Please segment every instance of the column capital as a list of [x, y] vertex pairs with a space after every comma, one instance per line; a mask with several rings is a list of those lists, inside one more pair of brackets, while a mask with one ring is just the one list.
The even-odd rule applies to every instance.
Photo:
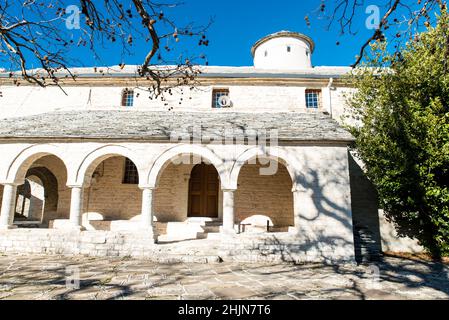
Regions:
[[157, 188], [157, 187], [149, 185], [139, 185], [139, 187], [138, 185], [139, 189], [144, 190], [156, 190]]
[[86, 187], [85, 185], [73, 184], [67, 184], [66, 186], [69, 188], [73, 189], [76, 188], [81, 188], [79, 189]]
[[25, 183], [15, 182], [9, 182], [3, 181], [1, 182], [0, 183], [0, 184], [4, 186], [8, 186], [17, 187]]
[[231, 189], [225, 188], [227, 189], [220, 189], [224, 192], [234, 192], [238, 190], [236, 189]]

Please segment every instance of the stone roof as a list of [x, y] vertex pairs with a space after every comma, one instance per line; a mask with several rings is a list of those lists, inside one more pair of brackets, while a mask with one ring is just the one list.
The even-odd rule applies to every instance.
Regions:
[[167, 140], [172, 135], [182, 137], [187, 134], [191, 137], [198, 138], [198, 129], [192, 130], [192, 128], [202, 128], [201, 133], [203, 137], [208, 137], [215, 140], [222, 139], [231, 135], [235, 137], [251, 137], [256, 132], [265, 129], [269, 138], [269, 131], [273, 129], [278, 130], [278, 140], [301, 141], [354, 141], [353, 137], [334, 120], [322, 113], [295, 113], [246, 113], [224, 112], [220, 110], [207, 112], [177, 112], [159, 111], [92, 110], [88, 111], [75, 111], [55, 112], [0, 120], [0, 139], [11, 138], [24, 139], [39, 138], [70, 139], [82, 138], [87, 139], [114, 139], [137, 140]]
[[[227, 66], [202, 66], [198, 69], [202, 72], [197, 76], [200, 78], [219, 77], [218, 78], [296, 78], [339, 78], [349, 74], [352, 70], [352, 67], [334, 66], [319, 66], [311, 68], [307, 68], [302, 70], [278, 70], [258, 69], [252, 66], [235, 67]], [[102, 67], [90, 67], [70, 68], [70, 70], [77, 78], [82, 78], [135, 77], [137, 76], [137, 70], [139, 66], [135, 65], [126, 65], [123, 69], [118, 66]], [[61, 78], [68, 75], [67, 71], [61, 70], [55, 74]], [[0, 78], [10, 78], [9, 72], [4, 72], [0, 71]], [[41, 71], [38, 69], [28, 71], [32, 74]], [[163, 70], [165, 66], [153, 66], [154, 68]], [[12, 76], [20, 77], [20, 72], [15, 72]]]

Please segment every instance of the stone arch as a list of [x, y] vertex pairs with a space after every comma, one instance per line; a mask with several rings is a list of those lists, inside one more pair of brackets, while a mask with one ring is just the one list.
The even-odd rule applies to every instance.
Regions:
[[[269, 231], [280, 232], [288, 232], [290, 227], [294, 226], [295, 217], [294, 212], [294, 196], [293, 191], [297, 181], [297, 173], [298, 169], [294, 162], [284, 150], [275, 148], [260, 148], [256, 147], [247, 150], [240, 155], [234, 163], [231, 173], [231, 187], [236, 190], [234, 198], [234, 212], [236, 221], [239, 223], [247, 224], [251, 232], [265, 232], [269, 226]], [[270, 160], [269, 164], [262, 160]]]
[[257, 158], [267, 158], [275, 161], [285, 166], [292, 180], [292, 190], [294, 189], [299, 179], [297, 171], [294, 160], [284, 151], [278, 148], [271, 148], [263, 149], [256, 147], [247, 150], [240, 155], [234, 163], [230, 173], [230, 189], [237, 189], [238, 180], [239, 174], [243, 166], [248, 162]]
[[170, 160], [174, 159], [177, 157], [185, 155], [192, 155], [200, 157], [214, 166], [218, 173], [221, 183], [222, 189], [228, 189], [229, 182], [228, 172], [222, 159], [211, 150], [205, 147], [196, 145], [187, 144], [183, 145], [178, 145], [167, 150], [160, 155], [152, 165], [148, 177], [147, 182], [147, 186], [155, 188], [162, 173], [169, 164]]
[[132, 150], [124, 146], [116, 145], [107, 145], [98, 148], [92, 151], [87, 155], [83, 159], [80, 164], [77, 168], [75, 177], [75, 181], [69, 183], [72, 184], [82, 186], [87, 186], [90, 184], [92, 175], [99, 164], [101, 164], [105, 160], [112, 157], [118, 156], [122, 156], [129, 159], [134, 163], [137, 168], [139, 175], [139, 177], [143, 177], [143, 166], [142, 162], [136, 155]]
[[28, 171], [33, 163], [39, 159], [46, 156], [53, 156], [57, 158], [62, 162], [68, 175], [69, 173], [68, 167], [65, 160], [65, 156], [62, 149], [54, 145], [47, 144], [43, 145], [34, 145], [27, 148], [18, 154], [8, 168], [6, 176], [7, 183], [8, 182], [20, 185], [25, 183], [25, 179]]

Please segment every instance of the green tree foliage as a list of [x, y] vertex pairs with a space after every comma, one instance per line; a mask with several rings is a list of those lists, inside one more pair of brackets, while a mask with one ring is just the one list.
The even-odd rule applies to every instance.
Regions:
[[440, 14], [436, 27], [431, 26], [411, 40], [398, 53], [390, 54], [385, 50], [386, 44], [380, 41], [372, 46], [372, 53], [365, 66], [357, 69], [351, 77], [357, 90], [347, 99], [352, 118], [350, 129], [356, 138], [355, 152], [364, 163], [367, 176], [377, 188], [380, 204], [389, 220], [394, 223], [400, 236], [408, 236], [416, 239], [436, 258], [449, 255], [449, 60], [449, 14], [445, 11]]

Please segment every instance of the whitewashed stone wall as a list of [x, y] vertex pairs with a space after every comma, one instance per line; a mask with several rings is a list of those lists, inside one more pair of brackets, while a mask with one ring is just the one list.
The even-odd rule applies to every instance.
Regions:
[[[326, 85], [314, 84], [307, 86], [256, 85], [252, 86], [244, 85], [227, 85], [218, 83], [216, 85], [199, 87], [193, 91], [188, 88], [181, 88], [185, 92], [181, 95], [180, 91], [175, 91], [173, 96], [167, 96], [168, 107], [159, 101], [150, 100], [147, 93], [142, 90], [136, 89], [133, 110], [167, 111], [170, 106], [176, 111], [241, 112], [293, 112], [306, 111], [305, 93], [306, 88], [317, 88], [322, 89], [322, 111], [328, 111], [332, 109], [336, 116], [340, 115], [344, 107], [343, 93], [349, 89], [339, 87], [334, 90], [329, 90]], [[121, 95], [124, 87], [105, 86], [91, 87], [80, 86], [64, 87], [68, 95], [64, 94], [60, 89], [51, 87], [47, 88], [42, 88], [30, 86], [23, 87], [9, 86], [1, 86], [2, 96], [0, 106], [0, 118], [24, 116], [54, 111], [70, 110], [109, 109], [125, 109], [121, 105]], [[232, 104], [232, 108], [212, 109], [212, 88], [229, 88]], [[179, 100], [182, 96], [183, 103], [179, 106]]]

